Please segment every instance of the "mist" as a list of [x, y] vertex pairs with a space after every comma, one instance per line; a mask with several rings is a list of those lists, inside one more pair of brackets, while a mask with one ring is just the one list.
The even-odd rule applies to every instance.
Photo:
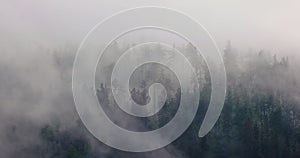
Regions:
[[121, 10], [142, 6], [159, 6], [173, 8], [186, 13], [197, 20], [210, 32], [217, 42], [218, 46], [224, 46], [229, 39], [241, 49], [246, 49], [250, 48], [257, 49], [269, 49], [295, 51], [299, 50], [298, 42], [300, 39], [300, 34], [299, 30], [300, 24], [299, 12], [300, 8], [300, 2], [295, 0], [277, 0], [273, 1], [269, 0], [263, 1], [256, 0], [252, 1], [246, 1], [230, 0], [221, 2], [216, 0], [208, 1], [184, 1], [155, 0], [150, 2], [145, 0], [139, 1], [136, 0], [125, 2], [121, 0], [103, 1], [91, 1], [88, 3], [80, 0], [76, 1], [43, 1], [43, 2], [32, 0], [24, 2], [15, 0], [11, 1], [2, 1], [0, 18], [2, 19], [1, 32], [1, 45], [8, 45], [14, 42], [24, 45], [44, 44], [56, 47], [68, 43], [79, 44], [82, 39], [89, 30], [96, 24], [105, 18]]
[[[26, 1], [10, 0], [0, 0], [0, 7], [0, 100], [0, 118], [1, 122], [0, 129], [0, 154], [4, 157], [48, 157], [42, 154], [48, 150], [47, 145], [40, 136], [41, 130], [45, 125], [51, 126], [58, 135], [65, 132], [73, 138], [86, 140], [89, 144], [93, 153], [92, 157], [189, 157], [189, 155], [173, 144], [161, 149], [147, 153], [128, 153], [113, 149], [100, 142], [90, 134], [81, 121], [76, 111], [73, 99], [71, 86], [73, 62], [81, 41], [94, 26], [108, 16], [125, 9], [143, 6], [158, 6], [176, 9], [187, 14], [195, 19], [203, 25], [213, 37], [225, 58], [225, 64], [228, 76], [228, 88], [235, 87], [237, 83], [252, 90], [257, 89], [250, 86], [249, 76], [255, 76], [253, 80], [255, 86], [272, 91], [276, 95], [287, 96], [285, 100], [281, 98], [281, 102], [288, 101], [289, 105], [286, 106], [300, 110], [300, 95], [299, 91], [300, 77], [298, 72], [300, 57], [300, 16], [300, 1], [292, 0], [240, 1], [236, 0], [220, 1], [216, 0], [208, 1], [195, 1], [189, 0], [185, 1], [155, 0], [151, 1], [141, 0], [123, 1], [125, 0], [98, 1], [68, 0], [64, 1], [54, 0], [41, 1], [33, 0]], [[142, 131], [151, 128], [144, 125], [145, 120], [136, 120], [123, 114], [121, 110], [116, 110], [111, 113], [121, 126], [128, 128]], [[137, 43], [150, 36], [162, 37], [169, 41], [175, 39], [159, 34], [155, 35], [151, 33], [144, 35], [137, 34], [135, 39], [128, 39], [117, 43], [117, 49], [124, 50], [128, 45]], [[198, 79], [201, 83], [200, 87], [204, 90], [209, 82], [200, 80], [210, 77], [206, 74], [206, 67], [201, 58], [201, 62]], [[135, 88], [141, 91], [139, 81], [146, 76], [139, 77], [135, 74], [137, 79], [132, 81], [131, 90]], [[176, 98], [178, 86], [175, 79], [169, 85], [172, 89], [171, 96]], [[178, 40], [173, 43], [180, 51], [188, 48], [187, 44]], [[107, 56], [112, 59], [107, 60], [105, 71], [99, 71], [100, 77], [107, 70], [111, 70], [111, 60], [118, 56]], [[286, 63], [289, 68], [277, 70], [275, 64], [284, 67]], [[157, 76], [149, 66], [144, 69], [149, 70], [153, 77]], [[96, 86], [100, 89], [101, 83], [108, 84], [99, 79]], [[229, 48], [230, 40], [230, 57], [226, 59], [225, 55]], [[40, 153], [36, 154], [36, 146], [40, 147]], [[274, 68], [276, 70], [264, 73]], [[202, 119], [202, 113], [198, 121]], [[212, 138], [214, 134], [207, 136]], [[199, 61], [195, 60], [194, 65]], [[260, 68], [265, 67], [266, 71]], [[112, 100], [110, 104], [115, 104]], [[265, 59], [269, 61], [260, 61]]]

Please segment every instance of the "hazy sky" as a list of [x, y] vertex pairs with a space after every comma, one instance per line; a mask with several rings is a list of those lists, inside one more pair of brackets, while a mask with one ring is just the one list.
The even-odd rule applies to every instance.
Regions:
[[205, 26], [215, 39], [220, 47], [224, 46], [227, 40], [231, 40], [236, 47], [246, 49], [250, 47], [257, 49], [294, 50], [300, 50], [300, 0], [204, 0], [121, 0], [92, 0], [88, 1], [82, 0], [48, 0], [41, 1], [37, 0], [0, 0], [0, 17], [1, 21], [0, 30], [0, 40], [1, 46], [26, 45], [44, 44], [56, 47], [63, 45], [67, 43], [78, 44], [88, 31], [97, 23], [114, 13], [121, 10], [139, 6], [154, 5], [172, 8], [185, 12], [196, 19]]
[[[229, 39], [236, 48], [245, 50], [249, 48], [274, 50], [277, 52], [300, 53], [300, 0], [177, 0], [63, 0], [0, 0], [0, 76], [1, 84], [0, 95], [1, 99], [0, 111], [1, 115], [0, 133], [7, 132], [6, 125], [11, 123], [10, 117], [21, 116], [43, 122], [52, 116], [68, 123], [77, 121], [73, 111], [69, 111], [70, 107], [74, 108], [70, 83], [70, 78], [66, 79], [61, 77], [63, 73], [71, 71], [69, 63], [64, 63], [61, 67], [57, 67], [56, 58], [45, 50], [58, 49], [67, 44], [78, 46], [83, 38], [91, 28], [105, 18], [121, 10], [143, 6], [162, 6], [175, 9], [184, 12], [200, 22], [212, 35], [221, 49]], [[5, 155], [6, 151], [12, 152], [11, 148], [16, 142], [6, 139], [6, 135], [0, 135], [0, 149], [1, 155]], [[26, 134], [37, 136], [30, 132], [19, 130], [22, 137]], [[45, 49], [35, 49], [42, 45]], [[152, 157], [168, 157], [154, 155]], [[25, 145], [29, 144], [24, 140]], [[70, 73], [65, 76], [70, 77]], [[65, 64], [67, 68], [63, 69]], [[23, 138], [32, 138], [28, 136]], [[5, 146], [5, 152], [2, 151]]]

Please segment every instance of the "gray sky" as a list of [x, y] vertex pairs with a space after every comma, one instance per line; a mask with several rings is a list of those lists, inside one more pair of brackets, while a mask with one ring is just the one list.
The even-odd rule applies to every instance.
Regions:
[[78, 44], [85, 35], [94, 25], [112, 14], [121, 10], [139, 6], [152, 5], [162, 6], [176, 9], [184, 12], [195, 18], [210, 32], [217, 42], [220, 47], [224, 46], [227, 40], [231, 40], [236, 47], [243, 49], [247, 49], [250, 47], [255, 49], [284, 50], [300, 50], [300, 0], [250, 0], [246, 1], [236, 0], [155, 0], [92, 0], [88, 1], [82, 0], [47, 0], [43, 1], [35, 0], [28, 0], [24, 1], [18, 0], [0, 0], [0, 17], [1, 21], [0, 30], [0, 43], [3, 48], [8, 48], [16, 45], [24, 45], [28, 46], [39, 44], [57, 47], [67, 43]]

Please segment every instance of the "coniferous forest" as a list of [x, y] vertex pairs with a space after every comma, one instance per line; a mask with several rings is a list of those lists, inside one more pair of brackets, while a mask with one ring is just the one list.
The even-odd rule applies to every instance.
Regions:
[[[300, 77], [298, 73], [300, 65], [296, 57], [265, 50], [243, 52], [235, 48], [229, 42], [221, 51], [223, 57], [227, 75], [227, 89], [224, 107], [217, 123], [209, 134], [202, 138], [198, 138], [198, 132], [210, 100], [211, 90], [210, 74], [203, 59], [197, 59], [193, 56], [196, 51], [191, 45], [175, 46], [184, 53], [196, 69], [200, 85], [200, 95], [199, 106], [196, 117], [185, 133], [171, 144], [161, 149], [144, 153], [133, 153], [120, 151], [109, 147], [99, 141], [90, 134], [81, 121], [74, 106], [71, 89], [71, 74], [74, 57], [73, 48], [58, 49], [54, 51], [39, 47], [39, 51], [48, 51], [45, 63], [50, 63], [53, 73], [57, 78], [51, 86], [56, 92], [46, 92], [44, 96], [30, 85], [40, 81], [24, 79], [21, 71], [29, 71], [34, 67], [14, 66], [10, 67], [8, 63], [1, 63], [0, 72], [0, 80], [8, 90], [1, 96], [0, 119], [4, 121], [1, 126], [1, 157], [58, 158], [97, 158], [142, 157], [225, 158], [300, 158]], [[168, 91], [168, 97], [161, 112], [150, 117], [137, 119], [127, 115], [117, 107], [112, 95], [110, 86], [103, 73], [109, 74], [113, 66], [113, 61], [108, 61], [105, 67], [98, 71], [99, 75], [96, 82], [97, 94], [99, 101], [104, 107], [106, 114], [119, 126], [135, 131], [143, 131], [152, 130], [164, 126], [174, 115], [180, 101], [180, 86], [175, 76], [169, 69], [154, 65], [146, 65], [134, 72], [130, 84], [130, 91], [132, 99], [141, 104], [145, 104], [150, 99], [148, 93], [149, 84], [156, 82], [162, 83]], [[25, 114], [8, 115], [14, 104], [33, 105], [30, 113], [23, 110]], [[34, 113], [34, 109], [38, 109], [43, 104], [52, 107], [45, 110], [44, 116], [40, 116]], [[112, 47], [112, 51], [122, 51], [127, 48], [116, 43]], [[34, 94], [44, 99], [50, 97], [49, 101], [35, 101]], [[149, 48], [143, 51], [160, 51], [164, 53], [163, 48]], [[40, 72], [41, 68], [35, 68], [34, 72]], [[45, 83], [38, 83], [42, 88]], [[5, 107], [11, 104], [11, 109]], [[113, 82], [118, 85], [118, 80]], [[58, 82], [60, 86], [55, 86]], [[17, 86], [22, 88], [12, 88]]]

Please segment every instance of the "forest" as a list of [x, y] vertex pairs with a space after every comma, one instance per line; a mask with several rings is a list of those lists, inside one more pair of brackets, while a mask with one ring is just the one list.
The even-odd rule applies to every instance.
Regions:
[[[90, 158], [145, 157], [226, 158], [300, 158], [300, 77], [298, 73], [299, 62], [292, 56], [287, 56], [269, 51], [262, 50], [258, 51], [241, 52], [234, 48], [229, 41], [222, 52], [227, 75], [227, 92], [224, 107], [217, 123], [209, 134], [202, 138], [198, 138], [198, 132], [210, 100], [211, 85], [209, 72], [203, 59], [195, 59], [193, 55], [197, 50], [189, 44], [176, 47], [186, 55], [196, 69], [200, 85], [200, 96], [198, 112], [193, 122], [181, 137], [165, 148], [145, 153], [133, 153], [120, 151], [109, 147], [99, 141], [90, 134], [81, 121], [76, 112], [71, 92], [71, 73], [74, 56], [73, 49], [59, 49], [55, 51], [50, 51], [51, 61], [59, 77], [59, 81], [62, 86], [59, 93], [51, 104], [56, 104], [57, 109], [63, 108], [68, 113], [56, 113], [48, 120], [37, 122], [24, 116], [8, 116], [3, 113], [4, 106], [9, 103], [2, 102], [0, 120], [6, 120], [1, 127], [1, 139], [3, 143], [8, 144], [3, 154], [7, 157], [69, 158]], [[130, 82], [130, 90], [133, 100], [144, 105], [149, 99], [148, 92], [149, 84], [158, 81], [168, 88], [168, 97], [161, 112], [148, 118], [135, 118], [128, 116], [116, 106], [111, 93], [111, 88], [103, 73], [109, 73], [112, 69], [114, 61], [109, 62], [97, 73], [101, 73], [96, 78], [97, 95], [100, 103], [108, 106], [104, 107], [105, 111], [117, 125], [135, 131], [143, 131], [152, 130], [164, 126], [174, 115], [180, 101], [180, 86], [175, 76], [168, 69], [153, 65], [145, 66], [134, 73]], [[25, 81], [11, 80], [7, 78], [21, 78], [12, 74], [8, 74], [7, 69], [15, 70], [7, 66], [0, 70], [0, 81], [10, 85], [22, 83], [26, 87]], [[126, 49], [116, 43], [112, 46], [114, 51]], [[164, 52], [162, 48], [156, 48], [155, 50]], [[21, 137], [24, 133], [28, 133], [26, 138]], [[144, 51], [154, 51], [150, 48]], [[7, 93], [14, 93], [13, 89]]]

